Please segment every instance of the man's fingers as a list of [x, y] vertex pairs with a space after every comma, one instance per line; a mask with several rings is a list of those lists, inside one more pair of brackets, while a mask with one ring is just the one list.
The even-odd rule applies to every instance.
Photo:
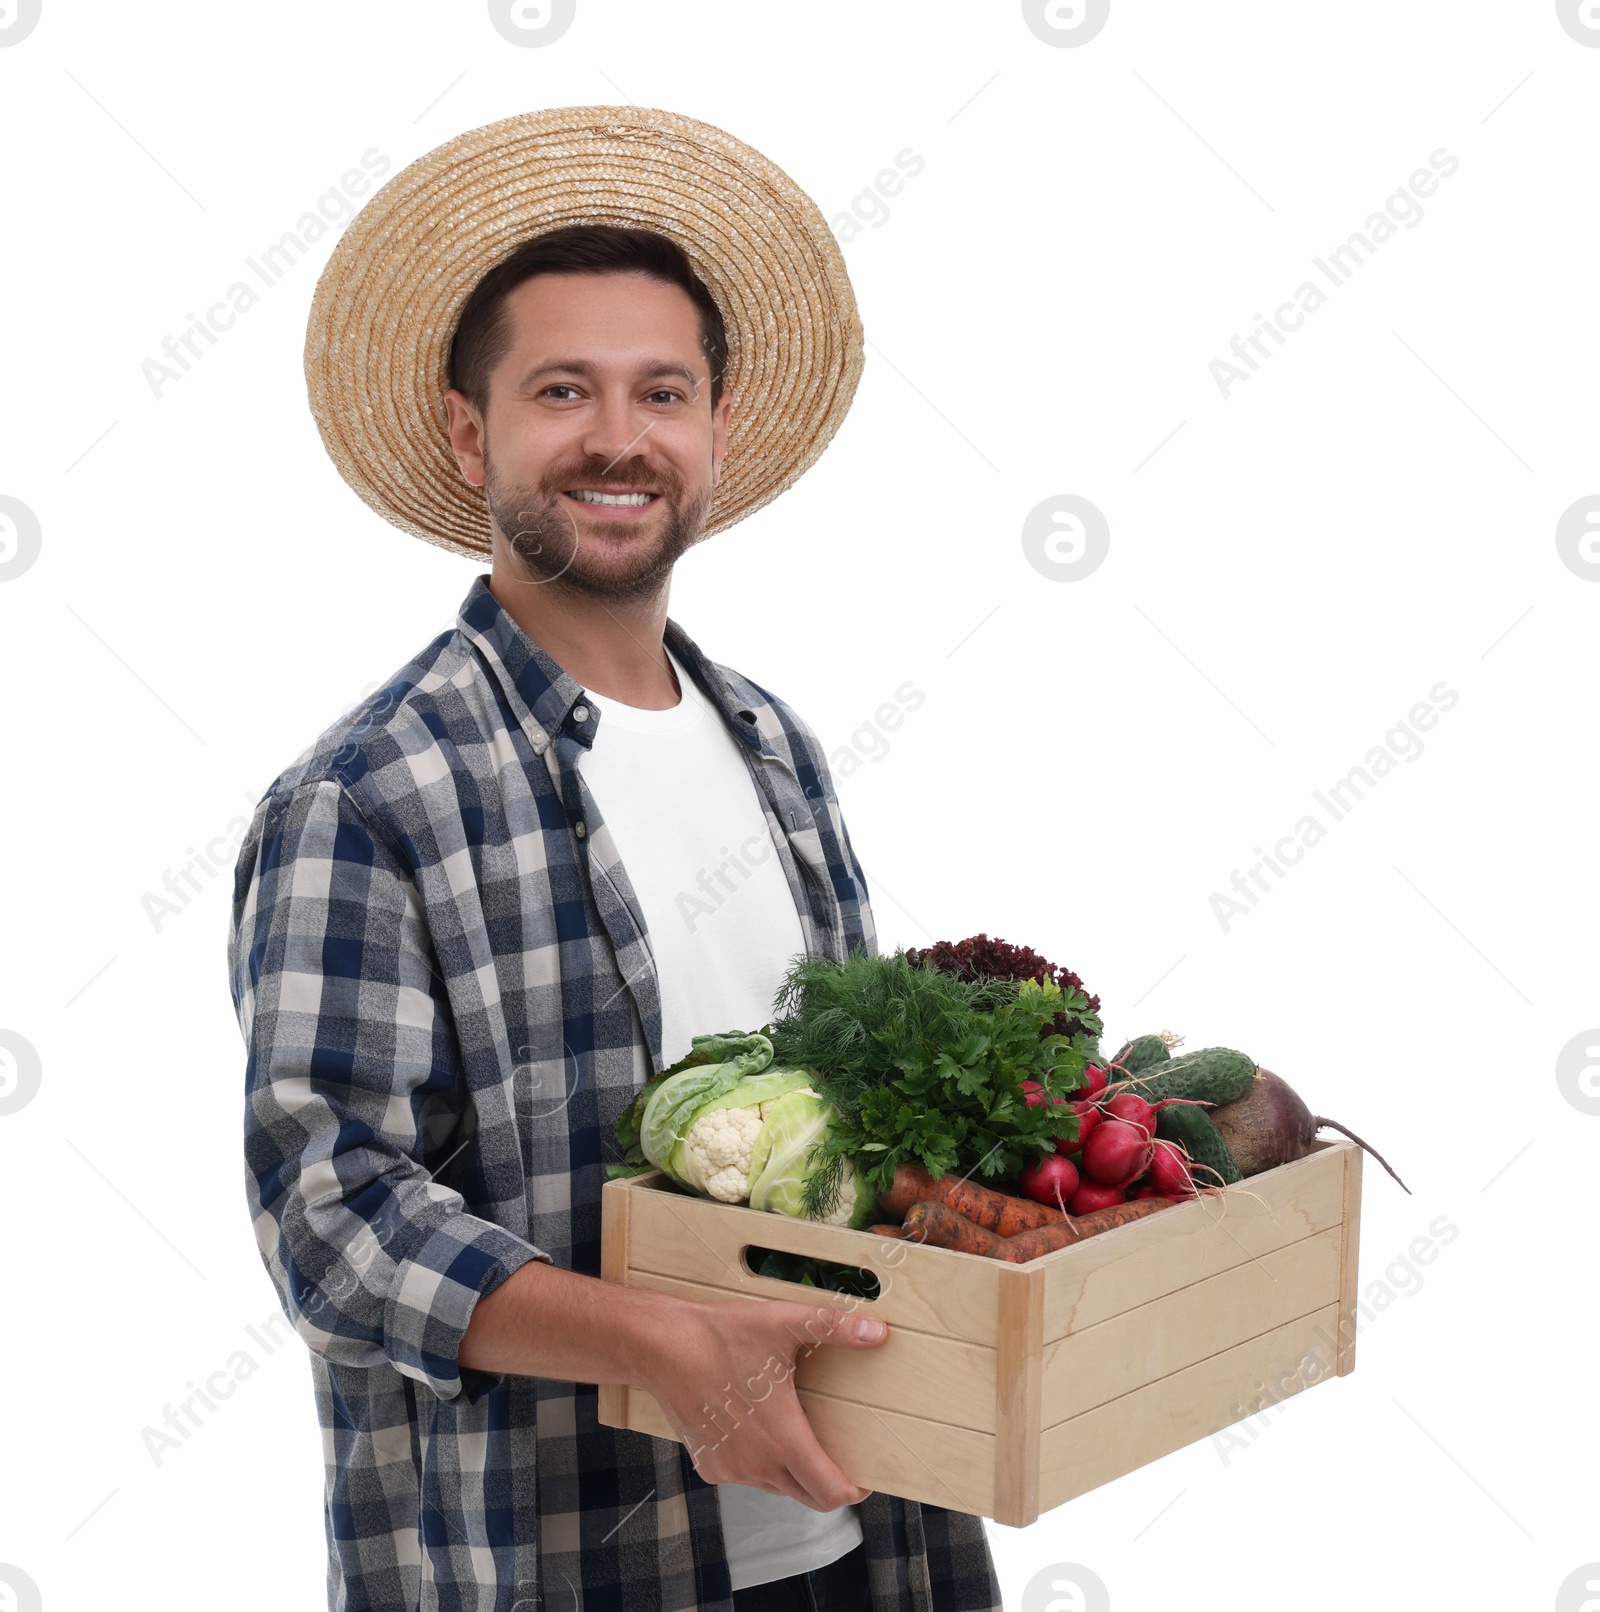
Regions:
[[859, 1504], [871, 1491], [850, 1483], [840, 1469], [824, 1456], [826, 1473], [811, 1473], [799, 1460], [789, 1469], [798, 1491], [795, 1497], [812, 1509], [822, 1512], [833, 1511], [844, 1505]]
[[[784, 1446], [788, 1453], [788, 1473], [800, 1491], [795, 1497], [819, 1511], [830, 1511], [847, 1504], [858, 1504], [872, 1492], [853, 1483], [822, 1448], [800, 1403], [792, 1377], [783, 1385], [793, 1414], [793, 1426], [785, 1429]], [[782, 1323], [803, 1353], [823, 1344], [836, 1347], [875, 1348], [887, 1340], [889, 1329], [884, 1321], [856, 1310], [786, 1305]]]
[[[863, 1501], [870, 1492], [852, 1482], [821, 1447], [796, 1393], [795, 1364], [820, 1346], [873, 1349], [887, 1340], [889, 1329], [883, 1321], [856, 1308], [779, 1301], [756, 1303], [736, 1302], [717, 1309], [715, 1327], [704, 1317], [685, 1354], [685, 1369], [678, 1379], [660, 1384], [658, 1394], [679, 1437], [688, 1445], [697, 1471], [706, 1482], [731, 1482], [790, 1497], [821, 1513]], [[698, 1402], [708, 1383], [728, 1387], [729, 1378], [740, 1383], [734, 1401], [718, 1412]], [[720, 1406], [724, 1396], [712, 1390], [708, 1398]]]
[[813, 1307], [785, 1303], [782, 1307], [783, 1314], [774, 1316], [786, 1335], [793, 1339], [798, 1348], [807, 1350], [821, 1344], [849, 1347], [874, 1347], [885, 1341], [888, 1335], [887, 1323], [871, 1315], [853, 1309]]
[[843, 1505], [859, 1503], [869, 1492], [852, 1483], [820, 1445], [802, 1408], [796, 1398], [797, 1424], [785, 1440], [788, 1470], [801, 1492], [796, 1496], [816, 1510], [831, 1511]]
[[[749, 1430], [758, 1434], [777, 1464], [767, 1472], [782, 1492], [817, 1511], [832, 1511], [843, 1505], [858, 1503], [869, 1492], [852, 1483], [819, 1443], [790, 1377], [768, 1399], [752, 1407], [748, 1418]], [[734, 1478], [738, 1481], [759, 1485], [745, 1478]]]
[[857, 1313], [841, 1312], [827, 1340], [830, 1344], [862, 1348], [876, 1347], [887, 1339], [888, 1331], [886, 1323], [874, 1317]]

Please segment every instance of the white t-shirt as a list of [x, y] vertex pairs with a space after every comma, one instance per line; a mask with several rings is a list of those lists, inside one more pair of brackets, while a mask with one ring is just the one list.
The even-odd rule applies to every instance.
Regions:
[[[723, 720], [677, 657], [668, 651], [683, 697], [668, 710], [641, 710], [604, 695], [589, 701], [600, 713], [592, 746], [580, 760], [580, 771], [609, 828], [643, 913], [658, 973], [664, 1062], [670, 1064], [690, 1052], [693, 1035], [758, 1029], [772, 1017], [776, 989], [792, 958], [804, 950], [804, 939], [790, 889], [763, 814], [755, 782]], [[820, 1513], [793, 1499], [742, 1485], [717, 1485], [733, 1590], [825, 1567], [864, 1540], [855, 1506]]]

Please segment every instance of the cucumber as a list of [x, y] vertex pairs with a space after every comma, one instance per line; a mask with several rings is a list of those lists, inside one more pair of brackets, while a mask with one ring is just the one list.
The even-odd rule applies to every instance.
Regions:
[[1232, 1049], [1218, 1047], [1205, 1049], [1167, 1060], [1156, 1067], [1154, 1072], [1138, 1076], [1127, 1086], [1153, 1104], [1170, 1097], [1203, 1101], [1220, 1106], [1242, 1097], [1251, 1087], [1257, 1066], [1250, 1057]]
[[1169, 1060], [1170, 1050], [1167, 1041], [1160, 1035], [1152, 1034], [1138, 1037], [1124, 1045], [1112, 1060], [1108, 1070], [1119, 1071], [1127, 1076], [1137, 1075]]
[[1176, 1105], [1160, 1110], [1156, 1123], [1158, 1137], [1179, 1144], [1189, 1153], [1196, 1186], [1229, 1185], [1242, 1181], [1242, 1175], [1215, 1125], [1202, 1109], [1186, 1105]]

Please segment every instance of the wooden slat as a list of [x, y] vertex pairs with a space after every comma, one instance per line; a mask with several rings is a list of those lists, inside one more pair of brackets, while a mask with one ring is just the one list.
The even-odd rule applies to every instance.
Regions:
[[1048, 1428], [1339, 1300], [1342, 1229], [1337, 1226], [1045, 1345], [1043, 1356], [1043, 1425]]
[[[625, 1285], [631, 1199], [629, 1194], [602, 1189], [602, 1232], [601, 1275], [603, 1280]], [[627, 1427], [629, 1386], [625, 1384], [600, 1384], [598, 1390], [597, 1418], [604, 1426]]]
[[[875, 1410], [801, 1389], [798, 1397], [821, 1446], [852, 1482], [862, 1487], [981, 1516], [994, 1515], [994, 1437], [884, 1410]], [[629, 1428], [659, 1437], [676, 1437], [653, 1397], [636, 1389], [629, 1395]]]
[[1337, 1374], [1346, 1375], [1355, 1370], [1355, 1349], [1358, 1320], [1356, 1308], [1358, 1299], [1359, 1262], [1360, 1206], [1364, 1153], [1358, 1146], [1347, 1144], [1345, 1151], [1345, 1188], [1344, 1195], [1340, 1317], [1338, 1330], [1339, 1348]]
[[[844, 1400], [890, 1409], [976, 1431], [994, 1433], [996, 1426], [996, 1354], [994, 1349], [891, 1325], [888, 1339], [869, 1349], [820, 1346], [799, 1362], [796, 1385]], [[692, 1301], [716, 1303], [736, 1298], [766, 1297], [743, 1290], [732, 1291], [645, 1272], [632, 1272], [629, 1285], [670, 1293]], [[844, 1296], [786, 1284], [762, 1284], [788, 1288], [779, 1298], [805, 1304], [842, 1300]]]
[[[1046, 1430], [1041, 1439], [1041, 1501], [1046, 1511], [1236, 1422], [1268, 1402], [1282, 1398], [1334, 1373], [1338, 1304], [1332, 1302], [1320, 1310]], [[1313, 1356], [1314, 1370], [1300, 1376], [1301, 1361]], [[1281, 1379], [1294, 1377], [1286, 1390]]]
[[654, 1397], [642, 1391], [636, 1390], [629, 1395], [629, 1419], [624, 1425], [633, 1430], [681, 1443]]
[[643, 1271], [755, 1296], [793, 1298], [795, 1286], [750, 1275], [740, 1255], [750, 1245], [837, 1261], [872, 1270], [880, 1282], [880, 1297], [869, 1302], [818, 1292], [817, 1302], [837, 1301], [864, 1308], [892, 1324], [992, 1347], [995, 1343], [999, 1280], [1009, 1269], [997, 1261], [698, 1198], [669, 1187], [651, 1186], [663, 1178], [655, 1176], [606, 1183], [601, 1195], [629, 1195], [627, 1274]]
[[1045, 1281], [1042, 1273], [1018, 1267], [999, 1286], [997, 1346], [993, 1358], [998, 1379], [994, 1489], [995, 1519], [1019, 1528], [1032, 1522], [1039, 1512], [1039, 1446], [1042, 1399], [1042, 1335]]
[[801, 1391], [799, 1398], [822, 1446], [852, 1481], [863, 1487], [980, 1516], [994, 1516], [994, 1437], [884, 1410], [863, 1410], [823, 1395]]
[[1223, 1194], [1172, 1207], [1036, 1261], [1046, 1278], [1044, 1337], [1046, 1343], [1142, 1305], [1178, 1289], [1340, 1224], [1345, 1198], [1344, 1154], [1353, 1143], [1318, 1143], [1305, 1158], [1252, 1177]]

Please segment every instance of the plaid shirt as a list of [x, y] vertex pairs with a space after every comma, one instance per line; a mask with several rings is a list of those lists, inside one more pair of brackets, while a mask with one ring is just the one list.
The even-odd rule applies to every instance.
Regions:
[[[595, 1386], [462, 1368], [457, 1354], [475, 1302], [530, 1258], [598, 1276], [604, 1164], [619, 1159], [613, 1124], [640, 1084], [662, 1067], [659, 989], [641, 912], [609, 831], [579, 773], [604, 707], [541, 652], [477, 576], [452, 626], [282, 772], [257, 807], [236, 866], [229, 953], [232, 993], [246, 1046], [245, 1183], [260, 1252], [286, 1314], [307, 1345], [324, 1445], [329, 1607], [374, 1612], [661, 1612], [732, 1609], [717, 1496], [677, 1443], [599, 1425]], [[782, 700], [712, 661], [669, 619], [664, 634], [740, 742], [797, 906], [808, 951], [843, 960], [854, 942], [878, 949], [866, 891], [816, 735]], [[999, 1593], [980, 1519], [875, 1493], [860, 1507], [875, 1612], [999, 1612]]]

